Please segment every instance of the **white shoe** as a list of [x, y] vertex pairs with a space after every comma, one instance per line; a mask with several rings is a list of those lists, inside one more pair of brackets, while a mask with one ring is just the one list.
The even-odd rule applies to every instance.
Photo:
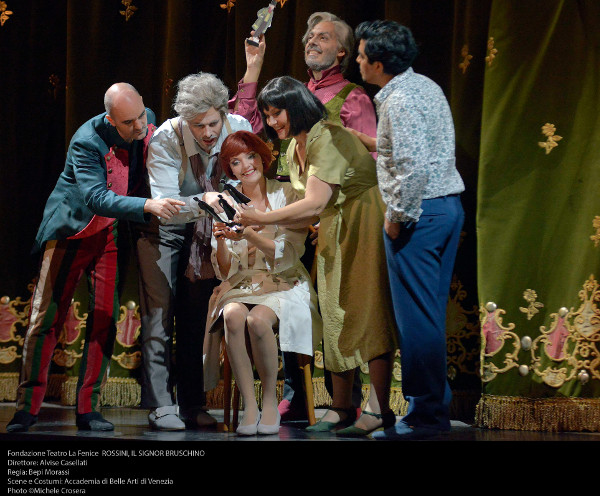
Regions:
[[253, 436], [257, 434], [257, 427], [259, 423], [261, 417], [260, 412], [258, 412], [256, 422], [252, 424], [246, 425], [239, 425], [236, 430], [236, 434], [240, 436]]
[[165, 431], [170, 431], [185, 430], [185, 423], [178, 417], [179, 409], [178, 405], [170, 405], [157, 408], [148, 415], [150, 425], [153, 429]]
[[278, 410], [277, 415], [276, 423], [269, 425], [261, 423], [258, 423], [257, 428], [257, 433], [264, 435], [271, 435], [278, 434], [280, 426], [281, 416]]

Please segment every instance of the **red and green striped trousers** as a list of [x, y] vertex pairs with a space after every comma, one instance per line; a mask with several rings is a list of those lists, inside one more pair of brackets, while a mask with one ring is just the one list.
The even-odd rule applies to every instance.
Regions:
[[17, 394], [17, 407], [34, 415], [38, 414], [46, 392], [50, 364], [75, 291], [83, 274], [87, 274], [89, 291], [89, 310], [86, 323], [84, 347], [77, 388], [77, 413], [81, 414], [99, 410], [100, 389], [104, 380], [111, 357], [116, 333], [116, 323], [119, 312], [119, 301], [117, 293], [117, 221], [114, 224], [91, 236], [82, 239], [50, 241], [46, 242], [40, 264], [39, 276], [32, 296], [29, 325], [24, 344], [21, 380]]

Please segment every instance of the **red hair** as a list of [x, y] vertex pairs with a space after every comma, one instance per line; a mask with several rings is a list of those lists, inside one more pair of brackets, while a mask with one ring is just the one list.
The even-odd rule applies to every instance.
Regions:
[[241, 130], [231, 134], [226, 138], [222, 144], [219, 155], [219, 159], [223, 172], [231, 179], [237, 179], [233, 173], [230, 166], [230, 162], [232, 158], [242, 153], [246, 153], [252, 151], [256, 152], [261, 158], [263, 165], [263, 170], [266, 171], [274, 159], [272, 155], [271, 150], [267, 144], [256, 135], [250, 132]]

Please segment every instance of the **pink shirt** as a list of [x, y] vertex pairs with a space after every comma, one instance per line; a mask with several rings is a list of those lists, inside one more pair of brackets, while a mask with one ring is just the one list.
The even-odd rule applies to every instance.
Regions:
[[[340, 118], [344, 127], [355, 129], [372, 137], [376, 136], [377, 121], [373, 104], [363, 88], [357, 86], [348, 95], [340, 111]], [[229, 109], [233, 112], [237, 102], [237, 108], [234, 113], [243, 116], [250, 122], [255, 133], [259, 133], [263, 128], [261, 116], [256, 103], [257, 83], [244, 83], [240, 81], [236, 95], [229, 102]], [[311, 70], [308, 71], [310, 79], [306, 85], [311, 92], [324, 104], [331, 100], [345, 86], [350, 82], [342, 76], [340, 66], [337, 65], [323, 72], [320, 80], [315, 80]]]

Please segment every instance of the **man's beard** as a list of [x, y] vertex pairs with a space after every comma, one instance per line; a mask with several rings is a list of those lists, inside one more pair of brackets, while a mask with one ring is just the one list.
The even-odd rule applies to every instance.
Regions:
[[333, 65], [337, 58], [337, 54], [332, 54], [329, 58], [322, 61], [323, 62], [318, 62], [309, 58], [305, 56], [305, 60], [306, 64], [312, 71], [321, 72], [329, 68]]

